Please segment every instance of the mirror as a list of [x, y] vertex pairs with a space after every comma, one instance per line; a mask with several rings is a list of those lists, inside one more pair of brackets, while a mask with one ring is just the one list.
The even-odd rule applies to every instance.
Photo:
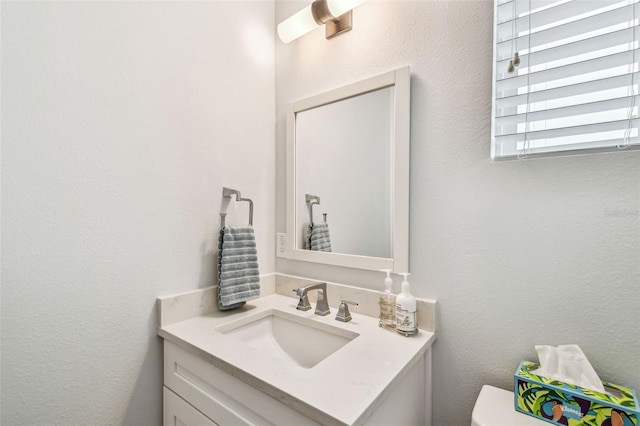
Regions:
[[290, 104], [287, 115], [287, 255], [290, 259], [372, 270], [391, 269], [395, 272], [408, 271], [409, 148], [409, 117], [410, 79], [409, 68], [405, 67], [306, 99]]

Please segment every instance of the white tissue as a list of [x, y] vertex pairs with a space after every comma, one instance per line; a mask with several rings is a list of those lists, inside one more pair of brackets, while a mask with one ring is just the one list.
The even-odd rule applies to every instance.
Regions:
[[605, 392], [602, 382], [594, 369], [587, 359], [585, 355], [578, 345], [560, 345], [556, 347], [545, 345], [536, 345], [535, 348], [538, 354], [540, 364], [540, 368], [532, 372], [533, 374], [557, 380], [584, 388], [603, 393]]

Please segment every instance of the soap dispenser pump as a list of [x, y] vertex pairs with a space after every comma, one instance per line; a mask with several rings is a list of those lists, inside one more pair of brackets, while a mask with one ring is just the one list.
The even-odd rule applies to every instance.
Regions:
[[401, 273], [404, 277], [402, 284], [402, 291], [396, 298], [396, 328], [398, 332], [407, 336], [412, 335], [417, 333], [416, 303], [416, 299], [410, 292], [410, 285], [408, 281], [408, 277], [409, 273]]
[[379, 322], [379, 326], [384, 328], [395, 329], [396, 323], [396, 318], [395, 314], [396, 306], [396, 297], [392, 292], [392, 280], [390, 276], [391, 270], [389, 269], [381, 269], [381, 271], [386, 273], [386, 277], [384, 282], [385, 288], [383, 292], [381, 293], [379, 301], [380, 311]]

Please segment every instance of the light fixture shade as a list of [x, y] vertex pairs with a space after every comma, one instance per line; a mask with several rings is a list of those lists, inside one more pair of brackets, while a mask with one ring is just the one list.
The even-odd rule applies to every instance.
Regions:
[[311, 31], [319, 26], [313, 16], [311, 6], [307, 6], [278, 25], [277, 30], [279, 38], [285, 43], [288, 43], [297, 38]]
[[277, 30], [279, 38], [285, 43], [289, 43], [293, 40], [306, 34], [324, 23], [328, 24], [327, 25], [326, 37], [329, 38], [347, 31], [351, 30], [351, 16], [350, 11], [367, 0], [314, 0], [313, 4], [301, 10], [278, 25]]
[[365, 2], [365, 0], [327, 0], [327, 5], [331, 14], [336, 18], [351, 10]]

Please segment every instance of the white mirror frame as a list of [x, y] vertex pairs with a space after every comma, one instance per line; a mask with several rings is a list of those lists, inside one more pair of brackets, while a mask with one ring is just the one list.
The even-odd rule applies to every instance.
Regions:
[[[394, 272], [407, 272], [409, 268], [409, 190], [410, 138], [410, 76], [409, 67], [404, 67], [290, 104], [287, 111], [287, 229], [285, 257], [294, 260], [370, 270], [390, 269]], [[295, 181], [296, 171], [295, 121], [297, 113], [316, 107], [388, 87], [393, 87], [394, 128], [391, 133], [392, 157], [392, 186], [393, 190], [391, 195], [393, 234], [393, 258], [383, 258], [328, 252], [322, 252], [299, 249], [295, 246], [297, 238], [295, 201], [296, 195], [296, 185]]]

